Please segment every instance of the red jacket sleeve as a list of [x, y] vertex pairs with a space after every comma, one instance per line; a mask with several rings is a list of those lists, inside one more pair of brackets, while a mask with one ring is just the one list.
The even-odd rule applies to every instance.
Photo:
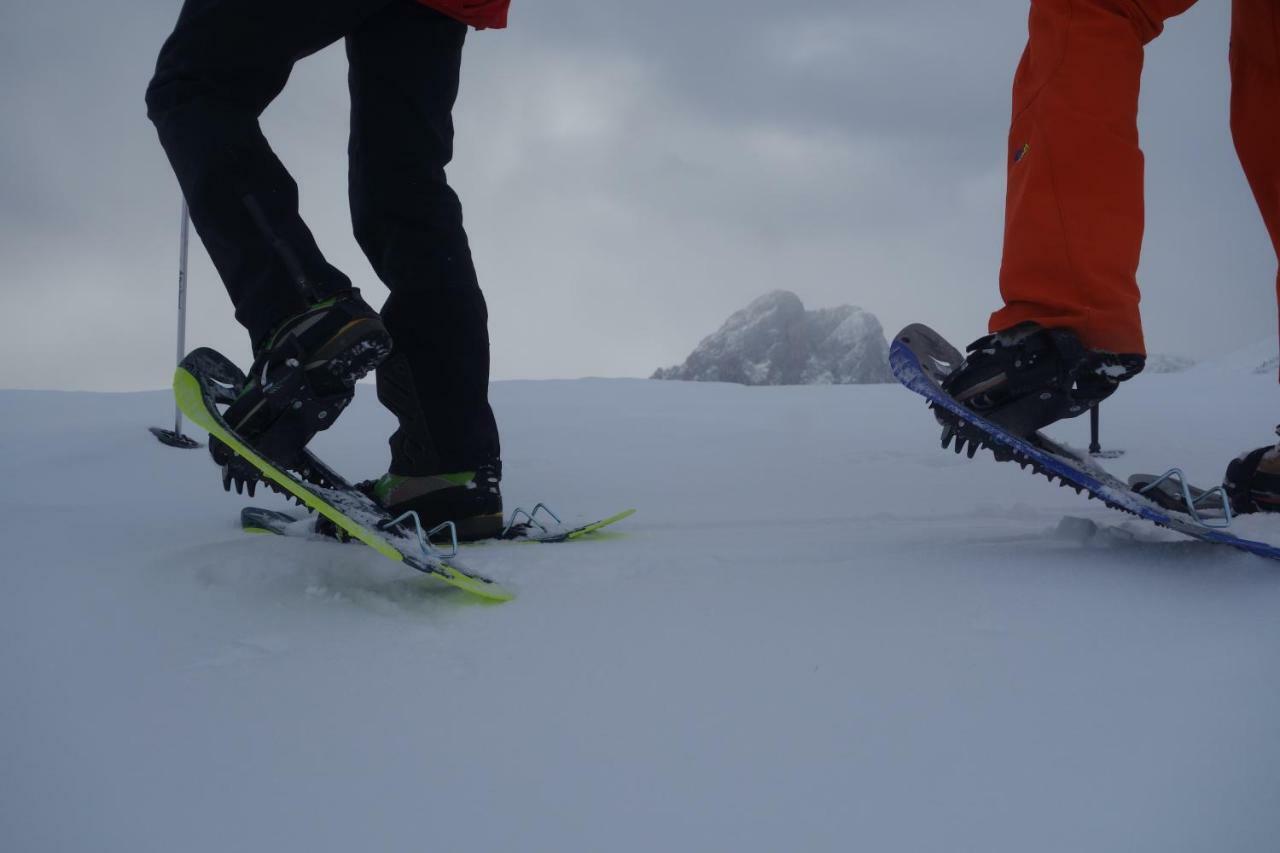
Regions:
[[510, 0], [418, 0], [419, 3], [478, 29], [506, 27]]

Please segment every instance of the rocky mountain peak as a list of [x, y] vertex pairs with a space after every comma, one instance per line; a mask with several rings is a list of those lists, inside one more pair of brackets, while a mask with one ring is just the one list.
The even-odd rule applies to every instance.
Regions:
[[654, 372], [654, 379], [731, 382], [747, 385], [864, 384], [893, 381], [887, 365], [888, 347], [881, 325], [873, 314], [850, 305], [807, 312], [797, 294], [781, 290], [765, 294], [734, 314], [717, 331], [703, 340], [683, 364]]

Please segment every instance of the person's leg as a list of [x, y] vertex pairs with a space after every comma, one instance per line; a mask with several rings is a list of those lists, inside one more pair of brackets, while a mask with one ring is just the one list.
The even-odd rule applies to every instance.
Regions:
[[[1275, 0], [1233, 0], [1233, 17], [1231, 41], [1232, 94], [1231, 99], [1231, 127], [1238, 155], [1261, 212], [1276, 253], [1280, 258], [1280, 3]], [[1277, 292], [1280, 299], [1280, 276], [1277, 277]]]
[[[1280, 4], [1273, 0], [1233, 0], [1231, 48], [1232, 95], [1231, 100], [1231, 127], [1238, 154], [1277, 254], [1280, 258]], [[1224, 482], [1236, 512], [1280, 511], [1280, 446], [1270, 445], [1244, 454], [1229, 464]], [[1278, 274], [1277, 293], [1280, 299], [1280, 278]]]
[[445, 167], [453, 155], [452, 110], [457, 94], [465, 25], [410, 0], [394, 0], [347, 37], [352, 103], [350, 154], [350, 200], [356, 237], [390, 294], [381, 314], [394, 343], [393, 355], [378, 369], [378, 398], [399, 418], [399, 428], [391, 439], [391, 474], [415, 476], [466, 471], [499, 461], [499, 435], [488, 400], [489, 352], [486, 304], [478, 284], [457, 196], [446, 181]]
[[1189, 9], [1196, 0], [1032, 0], [1028, 42], [1015, 77], [1009, 151], [1005, 236], [999, 286], [1006, 305], [991, 316], [990, 330], [997, 333], [1026, 322], [1073, 331], [1088, 349], [1145, 355], [1136, 278], [1143, 232], [1143, 156], [1139, 146], [1137, 116], [1144, 46], [1161, 32], [1164, 21]]
[[326, 261], [298, 212], [298, 188], [263, 136], [257, 118], [285, 85], [294, 62], [341, 38], [389, 0], [186, 0], [175, 29], [162, 48], [146, 97], [149, 112], [187, 200], [193, 222], [225, 284], [241, 323], [247, 328], [256, 350], [282, 320], [304, 309], [308, 303], [351, 289], [350, 281]]

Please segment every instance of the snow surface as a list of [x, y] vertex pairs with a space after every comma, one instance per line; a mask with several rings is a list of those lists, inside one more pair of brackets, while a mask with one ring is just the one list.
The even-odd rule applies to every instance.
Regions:
[[[5, 554], [0, 617], [0, 849], [8, 851], [1071, 851], [1275, 851], [1280, 825], [1280, 565], [1158, 531], [983, 456], [972, 462], [937, 448], [937, 430], [918, 398], [897, 386], [765, 387], [631, 380], [497, 383], [493, 395], [504, 433], [508, 505], [544, 500], [580, 519], [636, 506], [617, 538], [559, 546], [489, 545], [468, 551], [467, 561], [518, 591], [514, 603], [483, 606], [358, 547], [241, 534], [236, 519], [246, 499], [225, 496], [205, 453], [163, 448], [143, 429], [171, 412], [169, 395], [0, 392], [0, 529]], [[1136, 379], [1103, 408], [1104, 444], [1131, 451], [1110, 466], [1121, 474], [1182, 464], [1196, 481], [1216, 482], [1230, 456], [1269, 440], [1278, 396], [1272, 376], [1201, 370]], [[353, 478], [381, 471], [390, 423], [365, 386], [350, 412], [318, 442], [319, 452]], [[1054, 432], [1075, 445], [1086, 443], [1084, 420]]]

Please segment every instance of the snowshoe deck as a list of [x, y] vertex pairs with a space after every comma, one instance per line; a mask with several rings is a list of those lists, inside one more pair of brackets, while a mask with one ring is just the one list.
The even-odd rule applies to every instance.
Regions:
[[547, 533], [536, 531], [515, 538], [525, 541], [529, 541], [545, 543], [555, 543], [579, 540], [597, 533], [602, 530], [635, 514], [636, 509], [629, 509], [597, 521], [575, 527], [559, 533]]
[[403, 527], [387, 530], [393, 520], [378, 505], [355, 489], [312, 454], [305, 452], [308, 464], [328, 486], [323, 487], [303, 480], [258, 454], [227, 425], [216, 404], [228, 400], [228, 387], [235, 382], [234, 367], [216, 351], [200, 348], [188, 355], [177, 368], [174, 378], [174, 391], [179, 407], [194, 422], [233, 450], [279, 489], [329, 520], [352, 537], [364, 543], [382, 555], [482, 598], [494, 601], [510, 600], [513, 595], [492, 580], [470, 571], [454, 560], [444, 558], [423, 547], [416, 534], [404, 532]]
[[[914, 323], [896, 336], [890, 348], [890, 366], [895, 376], [906, 387], [925, 398], [944, 428], [943, 447], [951, 444], [956, 453], [966, 452], [971, 459], [979, 448], [990, 449], [997, 460], [1012, 461], [1058, 483], [1103, 501], [1106, 505], [1202, 541], [1226, 545], [1274, 560], [1280, 560], [1280, 546], [1238, 537], [1222, 528], [1207, 526], [1186, 512], [1180, 512], [1144, 496], [1111, 474], [1086, 455], [1059, 444], [1038, 431], [1029, 441], [1007, 432], [963, 406], [941, 389], [941, 381], [963, 361], [960, 352], [927, 326]], [[1142, 482], [1148, 486], [1159, 478], [1153, 477]], [[1193, 497], [1204, 493], [1195, 489]]]

